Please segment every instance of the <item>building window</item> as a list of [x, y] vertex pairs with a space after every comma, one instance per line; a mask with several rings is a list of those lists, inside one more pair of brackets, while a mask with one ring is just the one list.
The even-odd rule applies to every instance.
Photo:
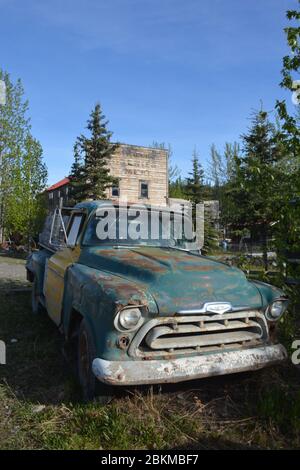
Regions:
[[112, 186], [112, 197], [119, 197], [120, 195], [119, 183], [116, 185]]
[[50, 192], [49, 195], [49, 200], [53, 200], [53, 192]]
[[140, 181], [140, 197], [143, 198], [147, 198], [149, 197], [148, 192], [149, 194], [149, 185], [147, 181]]

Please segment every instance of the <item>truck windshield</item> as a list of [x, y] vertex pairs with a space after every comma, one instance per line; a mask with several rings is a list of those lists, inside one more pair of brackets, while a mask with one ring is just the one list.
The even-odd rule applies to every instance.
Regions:
[[85, 232], [83, 240], [83, 245], [88, 246], [108, 245], [121, 246], [136, 246], [140, 245], [144, 246], [171, 247], [185, 249], [189, 250], [196, 249], [196, 243], [192, 228], [192, 224], [191, 219], [182, 213], [175, 213], [170, 211], [148, 210], [132, 210], [111, 208], [107, 208], [101, 212], [99, 210], [89, 223]]

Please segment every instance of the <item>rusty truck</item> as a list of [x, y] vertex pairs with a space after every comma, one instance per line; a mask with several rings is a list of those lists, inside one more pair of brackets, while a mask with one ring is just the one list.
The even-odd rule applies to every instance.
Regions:
[[[276, 326], [287, 308], [288, 300], [282, 290], [262, 282], [249, 280], [241, 270], [202, 255], [172, 229], [168, 239], [159, 236], [154, 242], [147, 233], [138, 239], [132, 239], [116, 230], [112, 239], [106, 240], [99, 238], [98, 229], [102, 214], [111, 215], [111, 226], [115, 226], [118, 220], [128, 225], [134, 220], [127, 207], [121, 209], [109, 201], [82, 202], [71, 209], [59, 209], [48, 222], [40, 240], [39, 250], [29, 256], [26, 266], [28, 279], [32, 282], [32, 309], [34, 313], [46, 312], [62, 333], [65, 343], [74, 353], [78, 378], [85, 401], [98, 396], [103, 402], [111, 397], [114, 387], [147, 384], [172, 383], [259, 369], [286, 360], [286, 349], [276, 340]], [[152, 208], [161, 227], [166, 209]], [[144, 206], [141, 210], [150, 214], [150, 208]]]

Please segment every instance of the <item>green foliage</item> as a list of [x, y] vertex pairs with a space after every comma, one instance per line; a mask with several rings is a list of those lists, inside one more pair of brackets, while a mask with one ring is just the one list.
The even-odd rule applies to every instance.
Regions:
[[[293, 254], [300, 254], [300, 203], [296, 201], [300, 194], [300, 128], [299, 124], [300, 108], [299, 103], [295, 108], [295, 115], [288, 114], [286, 103], [277, 101], [276, 105], [282, 124], [282, 128], [280, 138], [285, 151], [286, 159], [288, 165], [287, 182], [284, 193], [284, 198], [281, 210], [279, 222], [276, 228], [276, 242], [283, 281], [286, 277], [300, 280], [300, 264], [292, 263], [289, 261]], [[289, 10], [286, 15], [291, 25], [285, 29], [288, 45], [291, 53], [283, 58], [282, 79], [280, 85], [291, 93], [296, 90], [293, 84], [293, 79], [299, 77], [300, 67], [300, 29], [299, 25], [300, 11], [293, 10]], [[291, 310], [298, 311], [300, 300], [300, 292], [299, 285], [289, 287], [289, 293], [291, 300]], [[300, 95], [298, 89], [298, 100]]]
[[71, 187], [69, 203], [71, 206], [76, 204], [84, 199], [84, 171], [82, 162], [82, 158], [80, 152], [79, 143], [77, 140], [73, 148], [74, 157], [74, 161], [71, 168], [70, 180], [71, 182]]
[[300, 86], [295, 87], [292, 79], [299, 78], [300, 66], [300, 29], [299, 25], [300, 11], [292, 10], [288, 10], [286, 15], [288, 20], [291, 22], [291, 26], [285, 28], [288, 45], [291, 53], [283, 58], [282, 79], [280, 86], [291, 92], [297, 91], [298, 99], [298, 104], [295, 108], [295, 115], [288, 114], [286, 103], [278, 100], [276, 106], [278, 110], [279, 116], [282, 122], [282, 131], [280, 136], [287, 154], [294, 163], [294, 171], [289, 181], [290, 193], [294, 191], [294, 197], [296, 194], [300, 195], [300, 134], [299, 117], [300, 113], [299, 96]]
[[209, 178], [212, 183], [210, 190], [209, 198], [213, 200], [218, 200], [220, 205], [220, 219], [224, 227], [226, 227], [233, 222], [233, 216], [236, 212], [236, 204], [233, 195], [237, 189], [236, 179], [237, 175], [238, 158], [240, 154], [240, 147], [237, 142], [231, 143], [226, 142], [225, 145], [223, 155], [216, 148], [214, 144], [211, 146], [209, 170]]
[[299, 434], [300, 430], [300, 391], [296, 392], [289, 390], [290, 387], [283, 387], [277, 384], [268, 390], [264, 390], [263, 394], [259, 397], [258, 404], [258, 412], [260, 417], [269, 422], [281, 428], [283, 432], [288, 433], [288, 435], [295, 434]]
[[[288, 10], [286, 15], [288, 20], [292, 22], [291, 26], [285, 28], [285, 31], [288, 45], [291, 53], [283, 58], [282, 79], [280, 86], [291, 92], [297, 92], [298, 100], [299, 103], [300, 90], [300, 86], [295, 87], [293, 80], [299, 77], [300, 65], [300, 29], [299, 25], [300, 11], [292, 10]], [[299, 115], [299, 104], [296, 106], [295, 115], [289, 115], [285, 101], [277, 101], [276, 105], [282, 124], [281, 139], [285, 147], [287, 154], [293, 159], [297, 161], [293, 177], [290, 182], [292, 189], [300, 195], [300, 138]], [[294, 25], [293, 21], [298, 22]]]
[[224, 159], [225, 163], [224, 167], [225, 177], [225, 181], [228, 182], [235, 178], [236, 172], [236, 167], [238, 158], [240, 154], [240, 144], [236, 142], [231, 143], [227, 142], [225, 144], [224, 155]]
[[107, 128], [108, 122], [102, 112], [100, 104], [96, 104], [90, 115], [86, 128], [90, 131], [90, 138], [83, 135], [78, 137], [74, 147], [74, 162], [71, 171], [71, 185], [72, 197], [75, 203], [85, 199], [106, 199], [106, 189], [115, 184], [115, 179], [110, 175], [110, 171], [108, 165], [109, 160], [116, 150], [119, 145], [111, 143], [112, 134]]
[[46, 185], [47, 173], [46, 167], [42, 160], [42, 148], [39, 142], [33, 138], [30, 132], [30, 122], [27, 117], [28, 103], [24, 98], [24, 91], [20, 80], [13, 84], [8, 73], [0, 71], [0, 79], [5, 81], [6, 87], [6, 104], [0, 107], [0, 226], [7, 236], [17, 232], [26, 242], [32, 237], [37, 235], [41, 221], [45, 213], [45, 200], [41, 194]]
[[29, 134], [25, 141], [24, 154], [14, 169], [12, 183], [14, 188], [14, 192], [10, 192], [7, 198], [7, 208], [5, 220], [5, 225], [9, 233], [21, 233], [26, 241], [29, 242], [31, 238], [38, 234], [46, 213], [45, 199], [42, 194], [46, 184], [47, 172], [45, 165], [42, 160], [42, 148], [39, 142]]
[[204, 185], [204, 171], [199, 161], [199, 157], [198, 153], [195, 148], [193, 152], [192, 163], [192, 170], [189, 174], [189, 176], [186, 181], [185, 191], [187, 199], [195, 205], [203, 201], [205, 196]]
[[185, 199], [186, 195], [185, 185], [185, 181], [180, 177], [179, 177], [174, 180], [175, 181], [170, 181], [169, 186], [169, 197], [172, 198]]
[[204, 227], [204, 244], [201, 250], [201, 253], [205, 255], [209, 255], [215, 253], [217, 249], [218, 251], [219, 245], [219, 237], [218, 232], [215, 228], [209, 212], [208, 210], [205, 210]]
[[267, 269], [267, 239], [272, 232], [273, 223], [277, 221], [282, 205], [283, 192], [286, 184], [286, 174], [283, 163], [284, 152], [275, 125], [269, 121], [268, 114], [262, 110], [253, 115], [250, 128], [247, 133], [242, 136], [243, 144], [243, 154], [235, 157], [236, 175], [228, 186], [228, 195], [232, 209], [231, 223], [238, 227], [246, 227], [250, 230], [252, 237], [258, 237], [262, 239], [265, 265]]

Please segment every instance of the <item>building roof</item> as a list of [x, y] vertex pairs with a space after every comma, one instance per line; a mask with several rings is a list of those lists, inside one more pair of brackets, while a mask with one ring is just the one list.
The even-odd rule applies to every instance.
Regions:
[[47, 189], [48, 193], [50, 191], [52, 191], [61, 187], [69, 183], [70, 181], [71, 180], [67, 177], [64, 178], [51, 186], [48, 188]]

